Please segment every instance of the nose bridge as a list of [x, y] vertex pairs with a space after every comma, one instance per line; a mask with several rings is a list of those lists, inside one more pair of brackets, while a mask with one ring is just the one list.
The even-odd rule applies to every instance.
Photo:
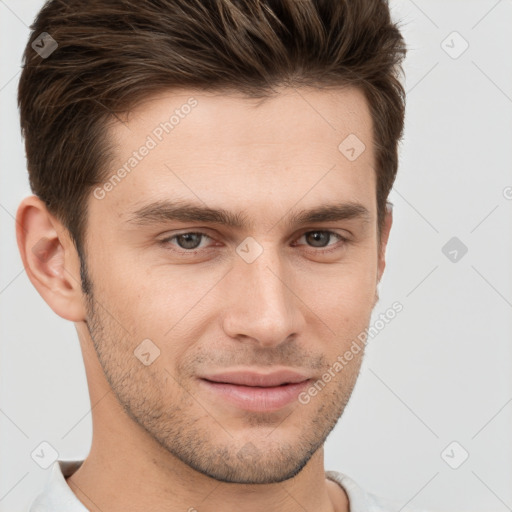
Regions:
[[287, 282], [286, 268], [281, 259], [278, 248], [266, 244], [261, 253], [255, 260], [250, 263], [245, 259], [237, 255], [231, 277], [230, 285], [231, 297], [225, 319], [225, 330], [231, 337], [248, 337], [253, 339], [261, 345], [276, 345], [284, 341], [291, 335], [297, 332], [299, 325], [300, 312], [297, 308], [296, 300]]

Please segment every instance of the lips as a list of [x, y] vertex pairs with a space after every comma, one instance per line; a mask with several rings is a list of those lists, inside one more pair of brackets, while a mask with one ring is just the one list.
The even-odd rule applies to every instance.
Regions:
[[247, 370], [243, 371], [238, 370], [236, 371], [224, 372], [201, 377], [211, 382], [231, 384], [244, 386], [261, 387], [271, 387], [280, 386], [286, 384], [293, 384], [309, 380], [308, 376], [292, 370], [281, 370], [266, 374]]
[[307, 375], [288, 369], [265, 373], [238, 370], [213, 374], [198, 379], [202, 388], [214, 401], [219, 401], [223, 404], [229, 404], [235, 408], [253, 412], [275, 412], [288, 406], [297, 400], [298, 395], [309, 385], [310, 379]]

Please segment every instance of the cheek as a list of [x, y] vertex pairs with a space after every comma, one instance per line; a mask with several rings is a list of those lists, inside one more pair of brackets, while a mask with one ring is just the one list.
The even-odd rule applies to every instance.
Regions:
[[297, 281], [302, 291], [298, 295], [305, 298], [305, 302], [309, 305], [310, 300], [312, 309], [322, 317], [326, 316], [334, 320], [338, 319], [345, 323], [358, 323], [361, 319], [365, 320], [369, 315], [373, 306], [376, 290], [377, 268], [373, 263], [373, 259], [360, 255], [359, 261], [345, 261], [341, 264], [330, 265], [318, 270], [315, 274], [307, 273], [297, 277]]
[[91, 267], [94, 297], [103, 308], [107, 312], [129, 333], [129, 337], [135, 340], [139, 338], [143, 339], [156, 336], [160, 337], [173, 326], [173, 312], [176, 306], [177, 297], [172, 288], [173, 283], [152, 280], [148, 274], [147, 267], [136, 261], [129, 261], [118, 256], [113, 252], [106, 257], [98, 257]]
[[122, 325], [122, 335], [129, 339], [130, 352], [136, 349], [140, 352], [149, 352], [157, 354], [155, 369], [163, 365], [173, 373], [176, 364], [199, 338], [198, 331], [207, 324], [205, 315], [212, 313], [204, 309], [212, 305], [207, 300], [203, 300], [206, 290], [212, 288], [219, 279], [216, 275], [200, 279], [184, 269], [160, 265], [152, 268], [142, 262], [117, 259], [112, 255], [109, 261], [109, 267], [104, 266], [105, 271], [100, 276], [95, 276], [95, 297], [115, 320], [116, 325]]
[[[356, 271], [355, 267], [351, 271], [342, 272], [339, 277], [333, 279], [322, 287], [322, 291], [316, 295], [317, 301], [312, 308], [324, 324], [329, 327], [324, 340], [324, 347], [329, 353], [329, 359], [334, 361], [338, 355], [343, 354], [360, 334], [366, 330], [369, 324], [374, 303], [376, 289], [375, 286], [376, 272], [371, 268], [366, 267], [360, 271]], [[314, 325], [319, 326], [319, 321], [317, 317], [311, 319]], [[355, 369], [356, 365], [351, 365]]]

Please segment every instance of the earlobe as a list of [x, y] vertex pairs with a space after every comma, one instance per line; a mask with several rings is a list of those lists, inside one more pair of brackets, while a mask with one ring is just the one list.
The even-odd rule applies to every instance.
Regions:
[[16, 232], [18, 246], [26, 272], [30, 280], [44, 300], [60, 316], [75, 323], [85, 320], [84, 300], [81, 288], [78, 253], [66, 229], [47, 209], [45, 204], [36, 196], [29, 196], [22, 201], [18, 208], [16, 219]]

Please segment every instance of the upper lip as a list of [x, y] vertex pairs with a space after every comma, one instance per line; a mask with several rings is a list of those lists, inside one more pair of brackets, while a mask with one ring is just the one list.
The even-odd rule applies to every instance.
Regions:
[[277, 386], [288, 383], [297, 383], [305, 381], [310, 378], [294, 370], [286, 369], [284, 370], [274, 371], [270, 373], [265, 373], [246, 370], [241, 370], [227, 371], [201, 377], [204, 379], [214, 382], [249, 386], [268, 387]]

